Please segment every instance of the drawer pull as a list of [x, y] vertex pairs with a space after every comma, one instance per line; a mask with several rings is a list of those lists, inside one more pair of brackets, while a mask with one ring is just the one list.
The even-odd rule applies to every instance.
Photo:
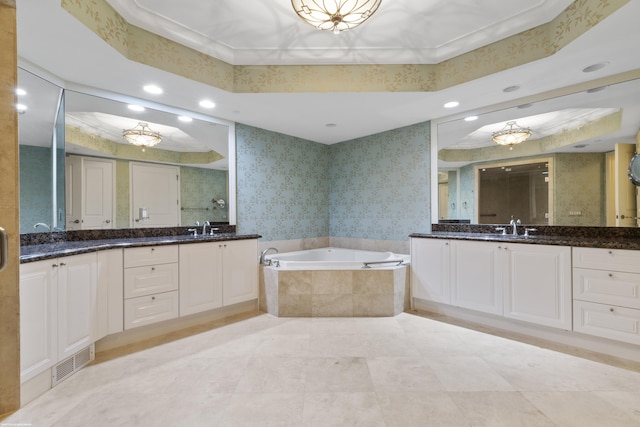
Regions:
[[613, 277], [613, 274], [611, 273], [608, 274], [609, 277]]
[[151, 250], [152, 252], [155, 251], [155, 248], [152, 247]]
[[60, 266], [66, 266], [66, 263], [62, 262], [61, 261]]
[[610, 309], [610, 312], [614, 312], [614, 308], [610, 307], [609, 311]]
[[607, 252], [610, 254], [614, 253], [610, 250]]
[[155, 301], [156, 297], [154, 296], [151, 297], [152, 301]]
[[155, 267], [151, 267], [151, 271], [155, 271]]

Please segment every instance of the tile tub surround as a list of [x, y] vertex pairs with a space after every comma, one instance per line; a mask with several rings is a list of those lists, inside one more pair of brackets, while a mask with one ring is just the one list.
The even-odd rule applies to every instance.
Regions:
[[343, 270], [288, 270], [262, 266], [263, 284], [260, 300], [262, 310], [279, 317], [376, 317], [395, 316], [408, 308], [408, 295], [409, 276], [407, 265], [381, 269]]

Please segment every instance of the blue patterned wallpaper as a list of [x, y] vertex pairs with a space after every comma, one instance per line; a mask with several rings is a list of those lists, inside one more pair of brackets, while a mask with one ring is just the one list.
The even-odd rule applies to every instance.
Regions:
[[236, 125], [238, 201], [237, 205], [238, 233], [260, 233], [265, 241], [286, 240], [329, 236], [392, 240], [406, 240], [411, 232], [425, 232], [430, 230], [430, 196], [429, 179], [430, 123], [424, 123], [329, 146], [240, 124]]
[[51, 169], [52, 165], [51, 148], [23, 145], [19, 145], [20, 166], [20, 233], [44, 232], [43, 228], [33, 229], [34, 224], [41, 222], [51, 225], [53, 204], [51, 199], [52, 189], [51, 178], [52, 174]]
[[328, 146], [294, 137], [244, 125], [236, 124], [237, 187], [237, 232], [242, 233], [254, 233], [261, 234], [264, 240], [287, 240], [314, 237], [328, 236], [329, 212], [329, 185], [328, 172], [330, 163]]
[[331, 166], [330, 171], [331, 195], [330, 236], [387, 240], [407, 240], [411, 232], [427, 232], [431, 230], [430, 211], [430, 123], [426, 122], [329, 146], [331, 153]]

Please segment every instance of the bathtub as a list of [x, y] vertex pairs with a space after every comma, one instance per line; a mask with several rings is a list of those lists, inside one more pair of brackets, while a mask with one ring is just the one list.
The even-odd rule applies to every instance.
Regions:
[[399, 314], [408, 308], [409, 296], [409, 275], [407, 265], [410, 259], [409, 255], [403, 255], [390, 252], [379, 252], [333, 248], [323, 248], [287, 253], [276, 253], [265, 256], [266, 264], [261, 269], [260, 309], [273, 315], [281, 317], [390, 317]]
[[410, 263], [410, 255], [396, 254], [392, 252], [379, 252], [338, 248], [330, 247], [284, 253], [276, 253], [264, 256], [269, 264], [278, 268], [293, 269], [323, 270], [342, 269], [371, 268], [382, 268]]

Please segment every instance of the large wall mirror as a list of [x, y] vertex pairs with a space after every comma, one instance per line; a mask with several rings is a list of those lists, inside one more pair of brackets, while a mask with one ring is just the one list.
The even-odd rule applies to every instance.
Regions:
[[[640, 124], [640, 80], [631, 80], [601, 86], [566, 95], [481, 114], [471, 120], [463, 118], [442, 122], [437, 124], [438, 199], [438, 223], [454, 222], [478, 224], [506, 224], [512, 217], [526, 224], [574, 226], [638, 226], [640, 213], [636, 187], [626, 177], [630, 159], [634, 157]], [[496, 144], [491, 137], [515, 120], [517, 127], [531, 130], [531, 136], [526, 140], [510, 147]]]
[[[213, 224], [235, 224], [235, 131], [233, 123], [202, 115], [178, 110], [116, 95], [97, 93], [89, 89], [62, 89], [20, 68], [19, 84], [29, 95], [45, 97], [37, 104], [48, 111], [37, 115], [30, 109], [19, 115], [19, 136], [21, 160], [21, 233], [46, 231], [46, 227], [57, 230], [190, 226], [207, 221]], [[51, 146], [58, 135], [58, 144], [56, 161], [52, 161]], [[45, 82], [52, 86], [44, 90]], [[143, 139], [142, 145], [133, 144]]]

